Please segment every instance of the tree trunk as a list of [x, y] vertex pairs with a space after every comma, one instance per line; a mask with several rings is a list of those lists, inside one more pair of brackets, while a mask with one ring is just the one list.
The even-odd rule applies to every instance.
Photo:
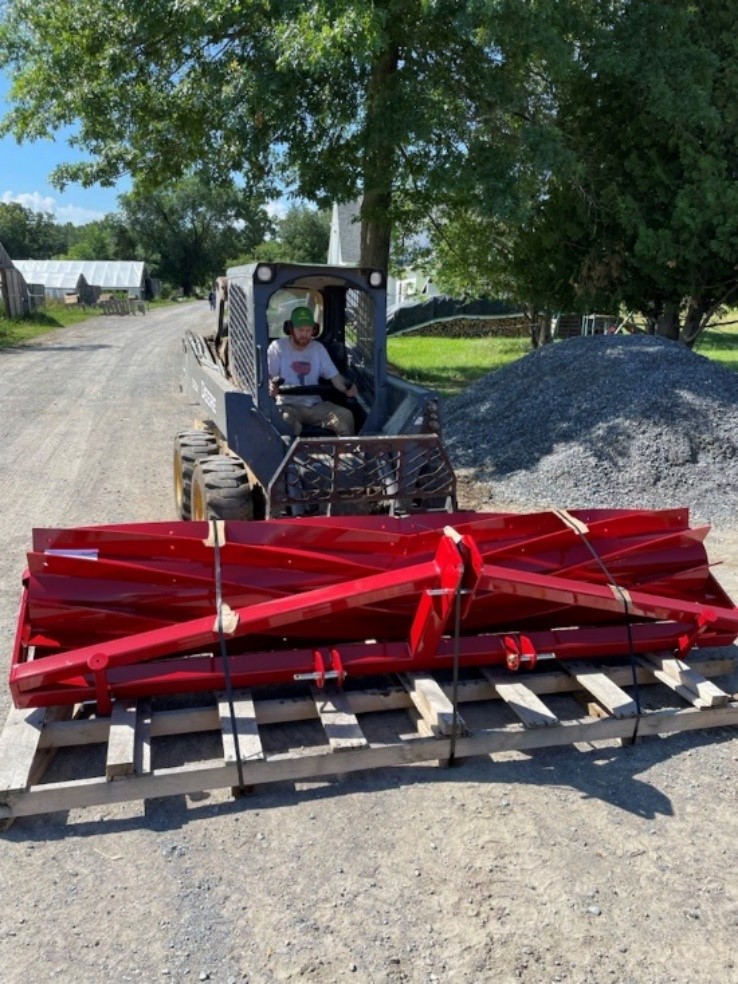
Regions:
[[391, 234], [391, 220], [389, 214], [392, 202], [392, 185], [395, 148], [391, 135], [393, 131], [386, 118], [387, 110], [386, 92], [398, 65], [398, 48], [393, 46], [378, 56], [374, 64], [367, 94], [366, 142], [363, 169], [363, 195], [361, 209], [361, 245], [360, 264], [364, 267], [388, 271]]
[[531, 347], [535, 349], [541, 346], [552, 342], [552, 332], [551, 328], [552, 312], [547, 309], [542, 312], [535, 308], [533, 310], [525, 312], [529, 325], [531, 343]]
[[659, 336], [678, 341], [680, 333], [679, 316], [679, 304], [676, 302], [665, 302], [658, 318], [656, 332]]
[[705, 297], [692, 297], [690, 300], [683, 327], [682, 333], [683, 341], [689, 348], [693, 347], [697, 338], [705, 326], [707, 319], [707, 315], [712, 311], [712, 304]]

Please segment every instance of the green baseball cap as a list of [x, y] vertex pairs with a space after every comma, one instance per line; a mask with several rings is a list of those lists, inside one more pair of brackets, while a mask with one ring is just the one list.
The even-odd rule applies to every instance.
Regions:
[[293, 327], [302, 327], [307, 326], [312, 327], [314, 323], [314, 315], [310, 308], [306, 306], [296, 306], [291, 313], [291, 320]]

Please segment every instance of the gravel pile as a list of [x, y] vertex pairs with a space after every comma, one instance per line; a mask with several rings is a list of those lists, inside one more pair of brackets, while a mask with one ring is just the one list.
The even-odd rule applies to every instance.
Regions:
[[738, 375], [674, 342], [648, 336], [597, 336], [576, 338], [543, 347], [495, 373], [484, 376], [457, 397], [444, 401], [445, 437], [454, 466], [479, 482], [489, 508], [499, 503], [533, 509], [555, 504], [564, 508], [689, 506], [692, 520], [733, 527], [738, 519]]

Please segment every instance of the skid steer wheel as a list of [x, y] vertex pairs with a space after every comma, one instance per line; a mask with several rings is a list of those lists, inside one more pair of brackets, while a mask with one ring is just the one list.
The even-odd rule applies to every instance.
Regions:
[[220, 455], [201, 460], [196, 465], [192, 479], [192, 495], [191, 516], [193, 520], [227, 519], [248, 520], [253, 519], [253, 501], [247, 474], [243, 463], [229, 456]]
[[191, 487], [193, 471], [198, 461], [209, 456], [218, 455], [218, 445], [214, 436], [205, 430], [194, 430], [179, 431], [174, 440], [173, 471], [175, 498], [175, 505], [178, 517], [188, 521], [191, 517]]

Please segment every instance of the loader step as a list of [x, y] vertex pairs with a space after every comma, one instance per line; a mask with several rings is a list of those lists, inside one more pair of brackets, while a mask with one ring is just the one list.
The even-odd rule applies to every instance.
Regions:
[[[628, 743], [634, 738], [738, 725], [738, 694], [722, 689], [708, 679], [738, 672], [738, 648], [697, 654], [688, 663], [655, 657], [639, 659], [636, 669], [640, 714], [636, 703], [631, 664], [587, 665], [516, 674], [486, 669], [465, 671], [456, 688], [459, 706], [453, 714], [451, 674], [413, 674], [383, 678], [377, 686], [309, 688], [286, 696], [267, 689], [202, 695], [197, 703], [191, 696], [184, 706], [173, 706], [175, 699], [114, 702], [111, 717], [85, 716], [92, 708], [50, 707], [11, 711], [0, 736], [0, 824], [25, 816], [238, 787], [240, 770], [245, 788], [278, 782], [300, 782], [359, 771], [467, 757], [618, 739]], [[97, 759], [100, 772], [88, 774], [91, 757]]]

